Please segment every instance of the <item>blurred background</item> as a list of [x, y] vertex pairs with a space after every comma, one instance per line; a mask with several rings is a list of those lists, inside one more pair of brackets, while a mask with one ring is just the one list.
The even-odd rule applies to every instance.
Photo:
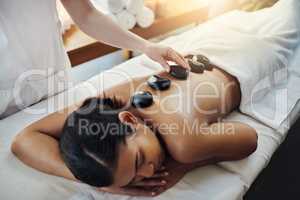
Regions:
[[[144, 38], [148, 39], [152, 41], [158, 42], [170, 36], [178, 34], [196, 26], [201, 23], [205, 22], [209, 17], [209, 10], [212, 8], [217, 9], [221, 9], [225, 6], [231, 9], [238, 9], [250, 12], [271, 6], [279, 0], [92, 0], [93, 6], [111, 18], [123, 28], [130, 30]], [[59, 0], [57, 0], [57, 7], [61, 23], [62, 37], [71, 62], [72, 66], [77, 68], [72, 70], [73, 78], [76, 82], [85, 80], [89, 78], [93, 75], [101, 72], [119, 64], [139, 54], [135, 52], [117, 49], [106, 45], [94, 40], [79, 30], [61, 4]]]

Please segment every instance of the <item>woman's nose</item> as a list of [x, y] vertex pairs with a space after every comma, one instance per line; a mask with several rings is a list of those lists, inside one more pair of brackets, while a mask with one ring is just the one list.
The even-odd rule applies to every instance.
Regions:
[[146, 177], [144, 178], [149, 178], [153, 176], [155, 171], [154, 166], [151, 162], [150, 164], [146, 165], [141, 168], [140, 169], [137, 174], [139, 176]]

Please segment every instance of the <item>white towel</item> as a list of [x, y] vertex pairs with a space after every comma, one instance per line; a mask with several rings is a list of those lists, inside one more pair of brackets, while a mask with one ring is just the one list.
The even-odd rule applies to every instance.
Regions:
[[119, 24], [118, 20], [116, 15], [112, 13], [110, 13], [106, 15], [116, 23]]
[[281, 0], [272, 8], [266, 9], [250, 14], [245, 12], [235, 11], [222, 16], [213, 21], [217, 28], [213, 31], [206, 28], [206, 33], [198, 43], [193, 45], [197, 45], [198, 51], [209, 56], [213, 62], [231, 74], [237, 77], [240, 83], [242, 94], [242, 98], [240, 106], [240, 110], [277, 130], [283, 121], [284, 121], [295, 104], [290, 104], [288, 100], [288, 94], [286, 88], [288, 77], [288, 68], [287, 67], [291, 57], [300, 41], [300, 15], [299, 11], [300, 7], [300, 0]]
[[[288, 94], [286, 89], [289, 76], [288, 72], [289, 70], [288, 65], [295, 51], [295, 49], [300, 42], [300, 0], [281, 0], [274, 7], [251, 13], [240, 11], [233, 11], [212, 20], [185, 34], [184, 38], [179, 36], [174, 38], [170, 38], [163, 44], [170, 45], [176, 41], [175, 49], [183, 53], [200, 54], [206, 55], [213, 63], [234, 76], [239, 80], [242, 96], [240, 107], [240, 111], [275, 129], [279, 128], [294, 107], [298, 99], [300, 99], [300, 94]], [[292, 101], [288, 95], [293, 95]]]
[[137, 23], [140, 27], [145, 28], [146, 28], [152, 25], [155, 19], [155, 15], [153, 11], [149, 8], [147, 7], [143, 7], [141, 11], [137, 14]]
[[126, 6], [125, 0], [108, 0], [108, 7], [109, 11], [115, 14], [122, 12], [122, 10], [124, 10]]
[[126, 8], [131, 14], [136, 15], [143, 9], [144, 5], [144, 0], [127, 0], [126, 7]]
[[128, 30], [134, 28], [134, 27], [136, 24], [136, 20], [135, 16], [128, 12], [127, 10], [123, 10], [123, 11], [117, 14], [116, 15], [117, 20], [119, 25], [124, 29]]

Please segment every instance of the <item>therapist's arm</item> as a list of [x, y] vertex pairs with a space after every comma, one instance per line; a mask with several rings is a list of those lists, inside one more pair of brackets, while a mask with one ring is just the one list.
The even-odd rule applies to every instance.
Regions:
[[171, 48], [156, 44], [150, 42], [129, 31], [123, 29], [119, 26], [109, 17], [97, 10], [92, 4], [89, 0], [60, 0], [74, 21], [79, 27], [85, 33], [99, 41], [115, 47], [128, 49], [131, 50], [136, 50], [144, 53], [148, 56], [155, 61], [159, 62], [162, 66], [168, 69], [169, 67], [166, 61], [173, 61], [182, 66], [189, 69], [189, 66], [183, 57], [183, 56]]

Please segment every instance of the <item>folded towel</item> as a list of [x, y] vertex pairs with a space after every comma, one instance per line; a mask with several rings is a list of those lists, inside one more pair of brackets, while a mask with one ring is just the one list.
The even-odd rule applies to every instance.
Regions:
[[136, 15], [140, 12], [141, 12], [144, 6], [144, 0], [127, 0], [126, 8], [128, 11], [129, 12], [134, 15]]
[[119, 13], [123, 10], [125, 9], [126, 5], [125, 0], [108, 0], [108, 7], [109, 11], [115, 14]]
[[115, 23], [119, 24], [118, 20], [115, 14], [111, 13], [110, 13], [106, 15], [108, 16], [108, 17], [112, 19]]
[[137, 14], [137, 23], [140, 27], [145, 28], [146, 28], [152, 25], [155, 19], [155, 15], [153, 11], [149, 8], [147, 7], [143, 7], [141, 11]]
[[134, 15], [130, 13], [126, 10], [121, 11], [120, 13], [116, 14], [116, 17], [119, 25], [124, 29], [128, 30], [133, 28], [136, 24], [136, 19]]

